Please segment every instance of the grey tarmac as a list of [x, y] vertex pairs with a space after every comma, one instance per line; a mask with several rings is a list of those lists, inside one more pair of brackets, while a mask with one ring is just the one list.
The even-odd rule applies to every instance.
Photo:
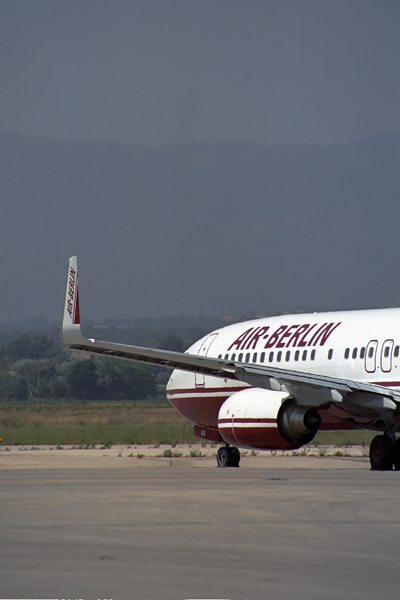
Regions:
[[[183, 600], [187, 598], [272, 599], [355, 599], [398, 598], [400, 586], [398, 559], [400, 544], [400, 472], [370, 472], [367, 458], [269, 457], [245, 457], [239, 469], [217, 469], [213, 458], [138, 459], [114, 460], [118, 467], [111, 466], [106, 456], [73, 469], [65, 465], [29, 466], [9, 462], [2, 451], [0, 474], [0, 598], [67, 598], [129, 600]], [[29, 462], [28, 453], [20, 453], [21, 458]]]

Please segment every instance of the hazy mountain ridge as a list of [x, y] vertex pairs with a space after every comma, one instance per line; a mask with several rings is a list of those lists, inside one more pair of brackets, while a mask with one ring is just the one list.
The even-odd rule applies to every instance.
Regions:
[[306, 146], [298, 145], [277, 144], [269, 145], [251, 142], [197, 143], [164, 146], [155, 148], [110, 142], [110, 143], [75, 140], [58, 140], [36, 136], [0, 133], [0, 155], [3, 174], [7, 164], [12, 161], [19, 165], [22, 159], [29, 159], [36, 168], [40, 163], [46, 170], [51, 166], [58, 174], [65, 169], [80, 165], [86, 169], [95, 168], [97, 173], [99, 162], [106, 160], [108, 165], [119, 165], [120, 169], [135, 163], [142, 165], [149, 161], [162, 162], [173, 166], [200, 168], [219, 164], [231, 160], [268, 163], [272, 165], [283, 164], [289, 166], [297, 165], [315, 167], [357, 169], [400, 169], [400, 135], [386, 133], [344, 144], [329, 146], [310, 145]]

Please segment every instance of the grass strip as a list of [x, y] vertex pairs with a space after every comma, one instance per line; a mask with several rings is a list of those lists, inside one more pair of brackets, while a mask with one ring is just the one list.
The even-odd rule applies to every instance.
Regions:
[[[193, 425], [181, 416], [167, 403], [156, 404], [144, 403], [89, 403], [56, 404], [52, 405], [35, 403], [18, 405], [0, 406], [0, 436], [3, 440], [3, 445], [64, 445], [119, 444], [145, 445], [191, 443], [200, 442], [193, 434]], [[318, 432], [312, 444], [317, 445], [335, 445], [339, 446], [362, 445], [368, 446], [375, 433], [366, 431], [341, 431], [337, 432]]]

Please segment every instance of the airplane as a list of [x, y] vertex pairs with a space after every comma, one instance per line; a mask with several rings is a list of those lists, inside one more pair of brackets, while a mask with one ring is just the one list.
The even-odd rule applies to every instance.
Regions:
[[166, 388], [167, 398], [180, 414], [193, 423], [195, 436], [222, 444], [217, 453], [217, 466], [222, 467], [238, 467], [240, 460], [240, 448], [255, 450], [293, 450], [311, 442], [318, 431], [365, 430], [377, 432], [370, 445], [369, 455], [371, 470], [400, 470], [400, 437], [395, 438], [400, 426], [400, 308], [285, 315], [258, 319], [230, 325], [212, 332], [195, 343], [184, 353], [125, 345], [85, 338], [81, 332], [79, 302], [77, 257], [72, 257], [69, 261], [61, 335], [61, 339], [73, 349], [172, 368], [172, 373]]

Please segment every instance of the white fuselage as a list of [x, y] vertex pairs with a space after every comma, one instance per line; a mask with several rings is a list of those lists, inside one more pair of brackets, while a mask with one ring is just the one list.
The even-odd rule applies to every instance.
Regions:
[[[350, 311], [280, 316], [255, 320], [233, 325], [214, 331], [191, 346], [188, 353], [243, 363], [268, 366], [378, 384], [388, 388], [400, 389], [400, 309], [380, 309], [375, 310]], [[216, 426], [219, 407], [235, 391], [246, 388], [246, 384], [200, 374], [174, 370], [167, 385], [167, 395], [172, 404], [187, 418], [197, 424]]]

